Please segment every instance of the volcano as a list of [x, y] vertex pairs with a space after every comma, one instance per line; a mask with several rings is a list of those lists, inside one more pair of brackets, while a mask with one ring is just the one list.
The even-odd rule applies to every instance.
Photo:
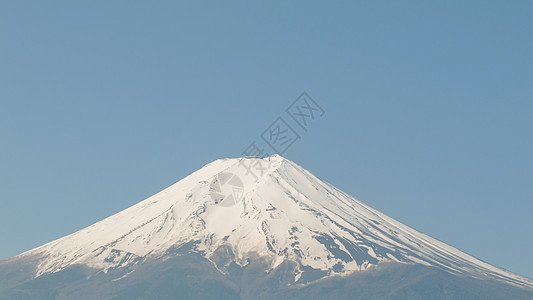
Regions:
[[533, 281], [487, 263], [392, 219], [318, 178], [295, 163], [278, 155], [265, 158], [248, 157], [216, 160], [164, 190], [133, 206], [77, 232], [0, 262], [0, 299], [268, 299], [272, 298], [301, 299], [312, 297], [330, 299], [533, 299]]

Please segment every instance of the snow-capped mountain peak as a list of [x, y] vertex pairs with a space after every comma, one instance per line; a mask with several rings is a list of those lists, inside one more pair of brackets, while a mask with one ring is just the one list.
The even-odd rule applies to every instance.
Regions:
[[[129, 208], [77, 232], [21, 254], [19, 258], [38, 257], [39, 261], [36, 276], [59, 271], [77, 263], [105, 271], [113, 268], [132, 267], [145, 260], [163, 258], [178, 249], [186, 247], [210, 260], [222, 273], [230, 262], [243, 266], [260, 257], [268, 263], [268, 271], [287, 261], [294, 262], [294, 283], [303, 282], [302, 274], [311, 270], [326, 276], [351, 274], [387, 262], [433, 266], [457, 274], [463, 274], [479, 278], [494, 278], [517, 285], [533, 287], [532, 281], [488, 264], [411, 228], [377, 211], [319, 179], [298, 165], [278, 155], [262, 159], [249, 157], [216, 160], [164, 190]], [[225, 262], [218, 259], [223, 251], [228, 258]]]

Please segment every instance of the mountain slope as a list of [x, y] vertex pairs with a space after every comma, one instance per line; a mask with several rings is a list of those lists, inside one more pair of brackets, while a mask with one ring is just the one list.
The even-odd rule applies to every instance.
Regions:
[[[467, 278], [528, 289], [533, 288], [532, 280], [495, 267], [415, 230], [377, 211], [319, 179], [295, 163], [276, 155], [265, 159], [251, 158], [224, 159], [213, 162], [159, 193], [127, 209], [84, 229], [0, 263], [0, 276], [7, 290], [29, 281], [71, 271], [78, 266], [104, 274], [113, 274], [115, 282], [124, 282], [136, 276], [147, 264], [170, 260], [185, 255], [195, 255], [213, 268], [209, 273], [219, 281], [229, 280], [224, 286], [233, 290], [242, 290], [242, 283], [232, 282], [244, 271], [253, 269], [260, 274], [283, 274], [281, 281], [289, 286], [316, 285], [325, 280], [348, 278], [388, 265], [415, 266], [444, 273], [451, 278]], [[27, 271], [21, 280], [15, 280], [1, 271], [24, 265]]]

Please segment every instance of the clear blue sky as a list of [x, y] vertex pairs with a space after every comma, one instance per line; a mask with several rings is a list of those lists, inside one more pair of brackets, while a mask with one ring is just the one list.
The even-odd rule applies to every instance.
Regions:
[[488, 262], [533, 278], [533, 134], [533, 1], [447, 1], [438, 4], [425, 1], [303, 2], [254, 3], [99, 1], [1, 1], [0, 14], [0, 258], [7, 258], [78, 230], [142, 200], [217, 158], [239, 156], [242, 150], [275, 120], [302, 91], [306, 91], [324, 108], [326, 115], [312, 123], [307, 132], [284, 155], [322, 178], [386, 214]]

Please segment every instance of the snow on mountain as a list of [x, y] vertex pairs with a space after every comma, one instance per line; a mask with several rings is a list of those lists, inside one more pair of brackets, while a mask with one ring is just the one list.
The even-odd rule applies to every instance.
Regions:
[[[220, 159], [209, 164], [168, 188], [133, 206], [84, 229], [19, 255], [17, 258], [38, 257], [39, 263], [35, 276], [59, 271], [76, 264], [81, 264], [104, 271], [134, 265], [144, 260], [164, 258], [170, 249], [192, 244], [191, 249], [209, 259], [214, 258], [218, 250], [230, 251], [234, 256], [234, 262], [242, 266], [256, 258], [266, 259], [272, 269], [286, 261], [296, 262], [295, 279], [297, 284], [301, 274], [307, 270], [320, 270], [325, 276], [344, 275], [370, 268], [381, 263], [393, 262], [434, 266], [452, 273], [482, 278], [494, 278], [521, 286], [533, 287], [533, 281], [493, 266], [413, 229], [377, 211], [316, 177], [298, 165], [277, 155], [262, 159], [254, 158]], [[262, 169], [251, 174], [245, 167], [261, 165]]]

